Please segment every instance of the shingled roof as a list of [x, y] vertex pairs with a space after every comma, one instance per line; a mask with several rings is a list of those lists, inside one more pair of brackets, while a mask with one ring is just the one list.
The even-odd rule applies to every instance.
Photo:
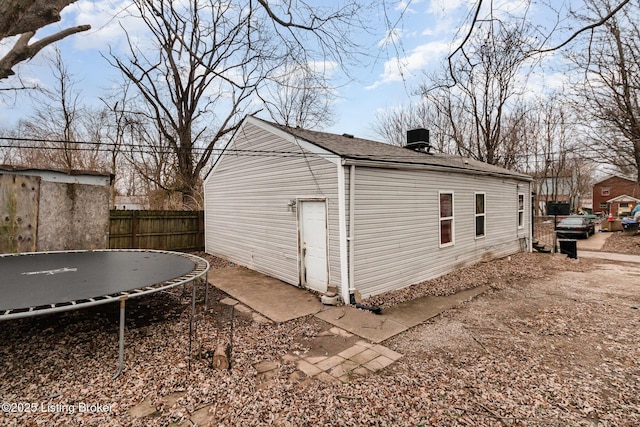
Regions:
[[356, 164], [360, 162], [365, 163], [380, 163], [390, 165], [422, 165], [446, 169], [458, 169], [463, 171], [505, 176], [516, 177], [520, 179], [531, 180], [531, 176], [472, 159], [459, 156], [440, 153], [426, 153], [371, 140], [354, 137], [350, 135], [341, 135], [290, 127], [273, 123], [260, 119], [264, 122], [294, 136], [324, 149], [345, 159], [351, 160]]

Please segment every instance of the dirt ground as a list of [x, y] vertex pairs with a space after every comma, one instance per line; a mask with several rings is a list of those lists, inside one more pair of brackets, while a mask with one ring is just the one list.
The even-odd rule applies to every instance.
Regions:
[[622, 232], [614, 232], [607, 238], [601, 251], [638, 255], [640, 255], [640, 234], [629, 235]]
[[[342, 425], [409, 426], [425, 425], [522, 426], [640, 426], [640, 265], [595, 261], [540, 254], [524, 254], [509, 260], [502, 260], [474, 267], [377, 300], [383, 307], [421, 292], [446, 293], [451, 287], [466, 288], [488, 282], [492, 290], [383, 343], [404, 356], [383, 370], [367, 376], [355, 376], [339, 384], [305, 379], [287, 359], [286, 354], [324, 355], [350, 345], [353, 338], [329, 337], [323, 334], [328, 326], [312, 316], [280, 324], [255, 322], [249, 313], [234, 311], [219, 302], [227, 295], [212, 289], [210, 313], [198, 310], [192, 345], [192, 361], [188, 360], [190, 307], [189, 288], [174, 295], [164, 294], [128, 304], [125, 367], [122, 376], [112, 381], [117, 361], [117, 307], [107, 306], [44, 317], [0, 323], [0, 403], [4, 403], [0, 425], [192, 425], [188, 419], [205, 406], [212, 425], [268, 425], [289, 426]], [[233, 336], [231, 370], [213, 370], [205, 351], [227, 336]], [[259, 381], [255, 365], [264, 361], [278, 361], [279, 369], [267, 384]], [[146, 399], [158, 410], [144, 417], [131, 416], [130, 409]], [[225, 268], [224, 261], [214, 267]]]

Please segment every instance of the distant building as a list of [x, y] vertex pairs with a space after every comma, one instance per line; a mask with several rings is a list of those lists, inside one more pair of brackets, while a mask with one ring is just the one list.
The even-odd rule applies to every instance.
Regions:
[[631, 211], [636, 204], [635, 199], [640, 199], [640, 183], [618, 176], [612, 176], [593, 185], [593, 214], [607, 214], [610, 212], [614, 217], [619, 216]]
[[114, 198], [114, 202], [113, 209], [118, 210], [145, 210], [149, 209], [149, 204], [147, 196], [128, 196], [116, 195]]
[[554, 176], [548, 176], [534, 175], [534, 193], [535, 191], [534, 201], [535, 213], [539, 215], [547, 215], [547, 203], [554, 202], [568, 203], [572, 212], [574, 212], [579, 208], [580, 200], [576, 190], [577, 186], [576, 178], [572, 171], [568, 171]]

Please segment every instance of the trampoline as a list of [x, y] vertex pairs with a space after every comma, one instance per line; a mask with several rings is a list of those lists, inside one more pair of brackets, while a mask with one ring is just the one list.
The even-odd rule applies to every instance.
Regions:
[[[209, 269], [208, 261], [190, 254], [155, 250], [119, 250], [41, 252], [14, 254], [0, 254], [0, 320], [15, 319], [71, 310], [120, 301], [120, 329], [118, 370], [114, 378], [122, 372], [124, 345], [124, 320], [126, 300], [166, 290], [205, 277], [206, 288], [205, 303], [208, 296], [208, 281], [206, 276]], [[190, 340], [195, 306], [195, 286], [193, 286]]]

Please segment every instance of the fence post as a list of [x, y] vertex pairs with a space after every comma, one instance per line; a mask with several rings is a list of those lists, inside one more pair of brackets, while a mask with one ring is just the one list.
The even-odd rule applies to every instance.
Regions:
[[204, 211], [200, 211], [198, 214], [198, 233], [197, 243], [199, 247], [199, 250], [204, 250], [205, 243], [204, 240], [205, 225], [204, 222]]
[[135, 249], [139, 249], [138, 242], [138, 218], [137, 211], [133, 209], [131, 218], [132, 224], [131, 228], [132, 238], [132, 248]]

